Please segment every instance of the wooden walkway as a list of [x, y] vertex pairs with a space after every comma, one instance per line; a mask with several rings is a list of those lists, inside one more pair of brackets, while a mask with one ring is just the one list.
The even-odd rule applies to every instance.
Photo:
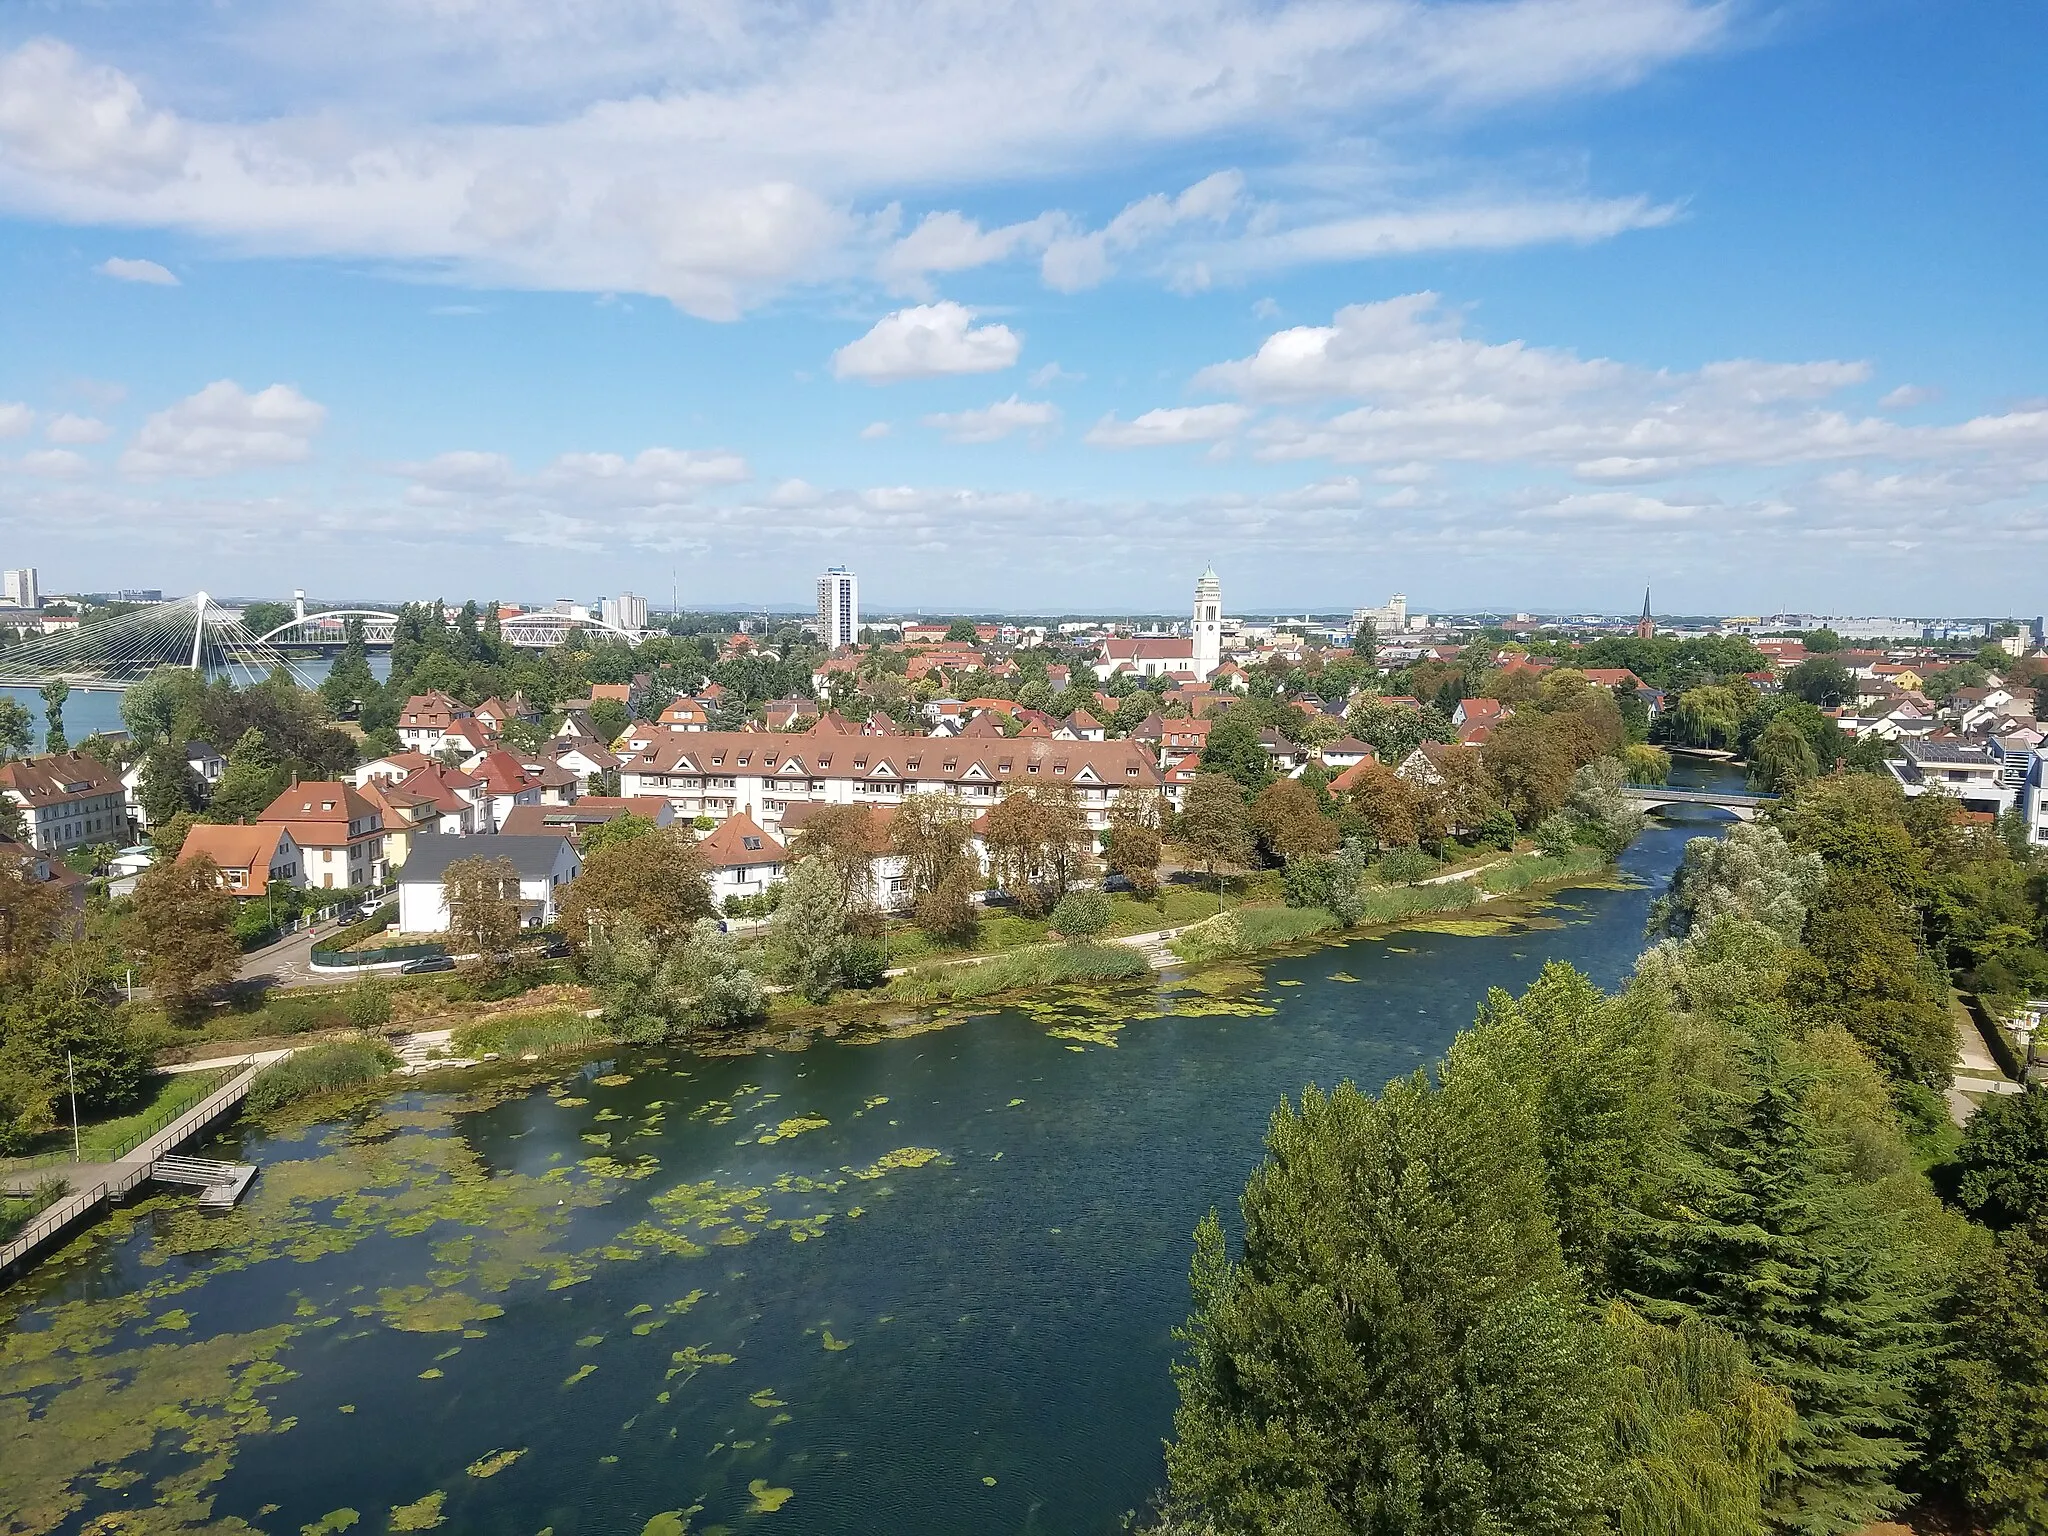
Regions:
[[270, 1062], [289, 1053], [276, 1052], [248, 1058], [241, 1071], [218, 1089], [113, 1164], [53, 1165], [51, 1172], [70, 1178], [81, 1175], [81, 1184], [33, 1220], [22, 1232], [0, 1249], [0, 1284], [14, 1278], [36, 1254], [108, 1202], [118, 1202], [151, 1176], [156, 1161], [187, 1142], [242, 1102], [255, 1078]]

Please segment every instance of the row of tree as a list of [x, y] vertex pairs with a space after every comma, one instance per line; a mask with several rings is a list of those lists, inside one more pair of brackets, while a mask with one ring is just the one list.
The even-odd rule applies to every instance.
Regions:
[[1520, 998], [1496, 991], [1439, 1068], [1368, 1094], [1348, 1084], [1281, 1107], [1242, 1199], [1238, 1255], [1213, 1214], [1198, 1231], [1163, 1527], [1194, 1532], [1582, 1532], [1837, 1536], [1886, 1516], [1918, 1494], [1947, 1490], [1998, 1536], [2043, 1530], [2048, 1509], [2048, 1092], [1992, 1099], [1930, 1182], [1947, 1119], [1901, 1017], [1916, 1006], [1899, 977], [1869, 978], [1828, 934], [1873, 907], [1903, 922], [1971, 832], [1910, 807], [1878, 779], [1841, 777], [1802, 789], [1777, 823], [1694, 844], [1633, 980], [1613, 996], [1556, 963]]

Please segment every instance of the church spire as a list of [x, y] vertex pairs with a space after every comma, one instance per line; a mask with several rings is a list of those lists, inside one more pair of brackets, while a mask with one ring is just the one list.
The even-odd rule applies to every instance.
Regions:
[[1655, 622], [1652, 614], [1650, 588], [1646, 586], [1642, 614], [1636, 626], [1636, 632], [1639, 638], [1648, 639], [1655, 637]]

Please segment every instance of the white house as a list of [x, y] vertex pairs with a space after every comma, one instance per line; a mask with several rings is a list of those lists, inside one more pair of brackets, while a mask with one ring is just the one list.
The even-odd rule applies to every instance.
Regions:
[[542, 926], [555, 920], [563, 891], [580, 873], [581, 859], [569, 838], [553, 834], [523, 836], [502, 834], [486, 839], [423, 835], [416, 839], [398, 879], [400, 932], [409, 933], [446, 932], [449, 919], [442, 879], [448, 868], [464, 858], [507, 859], [516, 870], [522, 926]]
[[722, 907], [728, 898], [757, 896], [785, 878], [787, 854], [783, 843], [756, 823], [750, 815], [742, 812], [730, 816], [695, 846], [706, 868], [714, 902]]

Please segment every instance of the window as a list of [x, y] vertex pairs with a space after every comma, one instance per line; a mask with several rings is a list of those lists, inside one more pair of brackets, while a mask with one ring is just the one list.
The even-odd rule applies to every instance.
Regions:
[[742, 840], [743, 848], [749, 851], [758, 851], [762, 846], [762, 841], [759, 837], [743, 836]]

